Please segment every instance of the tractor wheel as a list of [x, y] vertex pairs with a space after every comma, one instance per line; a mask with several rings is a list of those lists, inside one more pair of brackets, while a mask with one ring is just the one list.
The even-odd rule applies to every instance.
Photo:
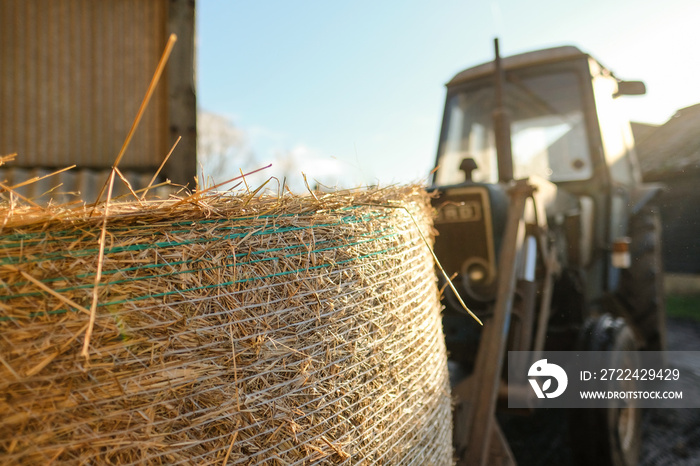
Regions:
[[[627, 404], [621, 407], [617, 405], [606, 408], [582, 408], [569, 410], [570, 440], [575, 463], [581, 466], [587, 465], [614, 466], [629, 466], [637, 464], [641, 443], [641, 410], [633, 405], [634, 401], [630, 400]], [[632, 332], [621, 318], [616, 319], [607, 314], [600, 317], [589, 319], [579, 334], [578, 349], [586, 351], [633, 351], [638, 348]], [[634, 368], [634, 361], [613, 361], [611, 367], [622, 368]]]
[[666, 319], [663, 288], [663, 271], [661, 255], [661, 226], [658, 212], [650, 207], [646, 207], [632, 218], [630, 222], [630, 239], [631, 267], [621, 271], [620, 285], [618, 289], [618, 295], [629, 314], [630, 323], [642, 340], [642, 349], [652, 351], [664, 351], [666, 347]]

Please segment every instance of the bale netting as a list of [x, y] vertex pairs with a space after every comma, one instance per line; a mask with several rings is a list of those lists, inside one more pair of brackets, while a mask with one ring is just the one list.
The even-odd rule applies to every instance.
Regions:
[[[109, 205], [104, 245], [101, 249], [104, 206], [95, 208], [0, 206], [0, 464], [247, 464], [450, 464], [452, 459], [450, 395], [434, 266], [430, 251], [418, 228], [430, 242], [431, 226], [427, 195], [416, 186], [279, 198], [226, 194], [198, 195], [154, 203], [125, 203]], [[87, 357], [81, 353], [87, 338]]]

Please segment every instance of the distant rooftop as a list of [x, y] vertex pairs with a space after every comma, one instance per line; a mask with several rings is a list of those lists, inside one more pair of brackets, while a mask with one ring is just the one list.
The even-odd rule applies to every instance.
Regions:
[[646, 177], [651, 179], [657, 176], [679, 173], [700, 172], [700, 103], [679, 110], [665, 123], [654, 130], [637, 142], [637, 152], [642, 170]]
[[660, 125], [647, 123], [637, 122], [631, 121], [630, 123], [634, 138], [635, 141], [638, 146], [641, 143], [657, 129], [658, 129]]

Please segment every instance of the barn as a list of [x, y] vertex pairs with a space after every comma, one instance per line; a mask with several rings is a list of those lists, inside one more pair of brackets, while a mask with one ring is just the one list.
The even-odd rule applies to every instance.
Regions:
[[700, 274], [700, 241], [697, 234], [700, 228], [700, 154], [700, 103], [680, 110], [664, 124], [650, 132], [637, 143], [637, 150], [645, 182], [661, 182], [666, 188], [659, 198], [660, 212], [662, 217], [664, 241], [663, 252], [666, 272], [684, 274]]
[[194, 36], [195, 2], [188, 0], [108, 0], [96, 2], [80, 0], [3, 0], [0, 4], [0, 156], [17, 153], [15, 160], [0, 167], [0, 180], [11, 187], [71, 165], [78, 167], [44, 181], [32, 183], [17, 191], [39, 202], [55, 201], [67, 202], [79, 195], [90, 201], [104, 183], [136, 116], [169, 36], [174, 33], [178, 38], [167, 66], [119, 167], [135, 189], [146, 186], [178, 137], [183, 137], [164, 169], [163, 177], [180, 184], [191, 184], [196, 171], [196, 106], [194, 72]]

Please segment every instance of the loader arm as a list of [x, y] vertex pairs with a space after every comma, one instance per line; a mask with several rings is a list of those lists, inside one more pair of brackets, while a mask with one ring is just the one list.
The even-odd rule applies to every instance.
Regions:
[[[498, 290], [492, 318], [485, 324], [477, 355], [474, 373], [452, 390], [458, 404], [455, 413], [455, 442], [458, 465], [516, 464], [494, 416], [501, 386], [501, 375], [514, 308], [514, 299], [518, 291], [517, 273], [520, 263], [525, 259], [521, 253], [528, 236], [533, 237], [539, 251], [543, 251], [541, 262], [545, 269], [545, 288], [539, 308], [548, 309], [551, 292], [546, 292], [556, 270], [556, 261], [554, 252], [548, 249], [546, 242], [546, 222], [537, 222], [526, 232], [524, 215], [526, 203], [529, 198], [534, 204], [539, 218], [543, 218], [544, 212], [533, 194], [536, 188], [525, 180], [519, 180], [511, 183], [508, 192], [510, 202], [498, 265], [499, 273]], [[521, 320], [532, 323], [535, 315], [534, 293], [531, 299], [520, 303]], [[532, 333], [526, 332], [526, 341], [521, 341], [521, 349], [533, 349]]]

